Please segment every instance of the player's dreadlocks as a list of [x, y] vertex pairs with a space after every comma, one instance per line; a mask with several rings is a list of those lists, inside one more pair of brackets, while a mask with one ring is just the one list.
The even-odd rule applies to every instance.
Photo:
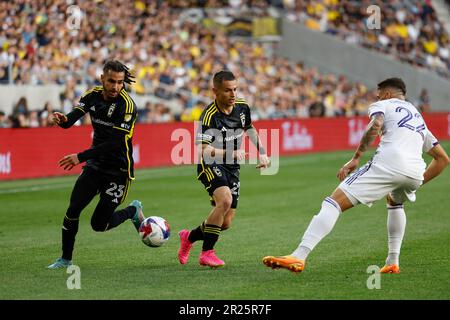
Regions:
[[125, 76], [124, 81], [125, 83], [130, 84], [135, 82], [134, 78], [135, 78], [129, 71], [128, 67], [117, 60], [108, 60], [105, 64], [103, 68], [104, 73], [109, 70], [116, 72], [124, 72]]

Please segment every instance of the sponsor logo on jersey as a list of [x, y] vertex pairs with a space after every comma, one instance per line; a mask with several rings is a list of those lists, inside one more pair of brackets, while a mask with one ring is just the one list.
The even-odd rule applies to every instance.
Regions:
[[130, 125], [126, 124], [127, 123], [123, 123], [119, 126], [122, 128], [129, 130], [130, 129]]
[[110, 122], [106, 122], [99, 119], [95, 118], [92, 117], [92, 122], [100, 124], [107, 126], [111, 126], [111, 128], [114, 124]]
[[96, 111], [95, 106], [92, 106], [90, 109], [90, 110], [95, 112]]
[[242, 137], [244, 133], [244, 131], [241, 132], [236, 135], [231, 135], [224, 138], [226, 139], [224, 139], [226, 142], [238, 139]]
[[197, 137], [199, 140], [212, 141], [213, 136], [211, 135], [198, 133]]

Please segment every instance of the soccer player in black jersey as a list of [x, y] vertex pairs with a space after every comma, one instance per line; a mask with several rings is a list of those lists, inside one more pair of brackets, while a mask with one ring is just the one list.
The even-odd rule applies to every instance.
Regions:
[[102, 85], [89, 90], [82, 96], [78, 105], [67, 115], [55, 111], [49, 118], [51, 123], [56, 124], [65, 129], [69, 128], [85, 114], [89, 113], [94, 131], [93, 142], [91, 148], [75, 154], [65, 155], [58, 164], [66, 170], [70, 170], [75, 166], [81, 163], [86, 163], [74, 186], [70, 199], [70, 203], [65, 215], [62, 228], [62, 256], [47, 268], [51, 269], [62, 268], [72, 265], [72, 255], [81, 212], [92, 200], [99, 193], [100, 198], [91, 219], [91, 225], [94, 231], [103, 232], [118, 226], [126, 220], [130, 218], [137, 230], [144, 218], [141, 201], [135, 200], [127, 207], [121, 210], [114, 211], [126, 198], [131, 180], [134, 180], [132, 149], [132, 139], [137, 112], [135, 103], [125, 90], [125, 83], [134, 82], [128, 68], [119, 61], [112, 60], [105, 63], [101, 77]]
[[211, 202], [214, 207], [204, 222], [199, 226], [191, 231], [181, 230], [179, 234], [181, 243], [178, 253], [178, 258], [181, 264], [186, 264], [189, 257], [189, 253], [193, 243], [199, 240], [203, 240], [202, 252], [199, 259], [200, 264], [214, 268], [222, 266], [226, 263], [217, 257], [213, 248], [219, 237], [221, 231], [230, 228], [232, 220], [235, 215], [239, 197], [240, 182], [239, 177], [240, 161], [245, 159], [246, 154], [244, 150], [239, 150], [245, 131], [259, 152], [259, 163], [256, 168], [267, 168], [270, 161], [252, 124], [250, 108], [244, 100], [236, 98], [237, 80], [231, 71], [220, 71], [213, 76], [213, 90], [216, 100], [206, 107], [200, 118], [201, 124], [196, 135], [196, 144], [201, 145], [201, 162], [198, 166], [198, 179], [202, 182], [212, 199]]

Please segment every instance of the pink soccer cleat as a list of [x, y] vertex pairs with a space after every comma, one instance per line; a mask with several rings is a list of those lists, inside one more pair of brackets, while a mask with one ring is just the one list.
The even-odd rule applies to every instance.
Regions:
[[191, 232], [185, 229], [184, 229], [179, 232], [180, 242], [180, 247], [178, 251], [178, 258], [180, 263], [184, 265], [185, 264], [186, 264], [189, 258], [189, 254], [192, 247], [192, 243], [190, 242], [188, 238], [190, 233]]
[[216, 268], [221, 267], [225, 265], [225, 262], [218, 258], [216, 255], [214, 250], [210, 250], [206, 251], [202, 251], [199, 260], [200, 265], [205, 266], [209, 266], [212, 268]]

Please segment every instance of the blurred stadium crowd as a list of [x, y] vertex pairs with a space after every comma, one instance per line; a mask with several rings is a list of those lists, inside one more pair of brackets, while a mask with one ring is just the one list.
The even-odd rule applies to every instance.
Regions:
[[[24, 96], [17, 101], [10, 116], [0, 111], [0, 127], [30, 127], [45, 126], [47, 114], [53, 110], [70, 111], [81, 95], [79, 87], [98, 85], [102, 66], [106, 59], [115, 58], [128, 65], [137, 78], [137, 83], [130, 88], [135, 94], [150, 94], [156, 98], [140, 107], [138, 122], [148, 123], [174, 121], [190, 121], [198, 119], [203, 107], [212, 97], [210, 80], [213, 73], [221, 69], [232, 70], [239, 79], [239, 93], [254, 109], [255, 119], [269, 119], [299, 117], [348, 116], [364, 114], [368, 104], [375, 100], [375, 93], [361, 83], [349, 81], [345, 76], [321, 73], [317, 68], [307, 68], [301, 63], [294, 63], [273, 54], [277, 44], [272, 41], [260, 42], [242, 38], [230, 38], [224, 31], [205, 27], [197, 19], [211, 16], [223, 19], [228, 15], [238, 14], [280, 16], [303, 24], [309, 28], [332, 34], [347, 41], [392, 55], [403, 61], [431, 69], [446, 77], [449, 73], [449, 38], [428, 1], [403, 0], [379, 1], [298, 0], [252, 1], [245, 0], [209, 1], [101, 1], [77, 1], [78, 11], [73, 11], [80, 24], [68, 24], [67, 8], [71, 0], [15, 0], [0, 2], [0, 82], [6, 83], [11, 80], [15, 84], [59, 84], [65, 87], [60, 96], [60, 104], [56, 106], [47, 103], [43, 106], [31, 105]], [[382, 30], [368, 30], [365, 23], [368, 16], [366, 9], [371, 4], [377, 4], [383, 8], [383, 26]], [[429, 98], [425, 89], [415, 101], [425, 111], [429, 111]], [[213, 8], [227, 8], [226, 12], [215, 11], [209, 12]], [[186, 15], [187, 8], [203, 8], [189, 11]]]

